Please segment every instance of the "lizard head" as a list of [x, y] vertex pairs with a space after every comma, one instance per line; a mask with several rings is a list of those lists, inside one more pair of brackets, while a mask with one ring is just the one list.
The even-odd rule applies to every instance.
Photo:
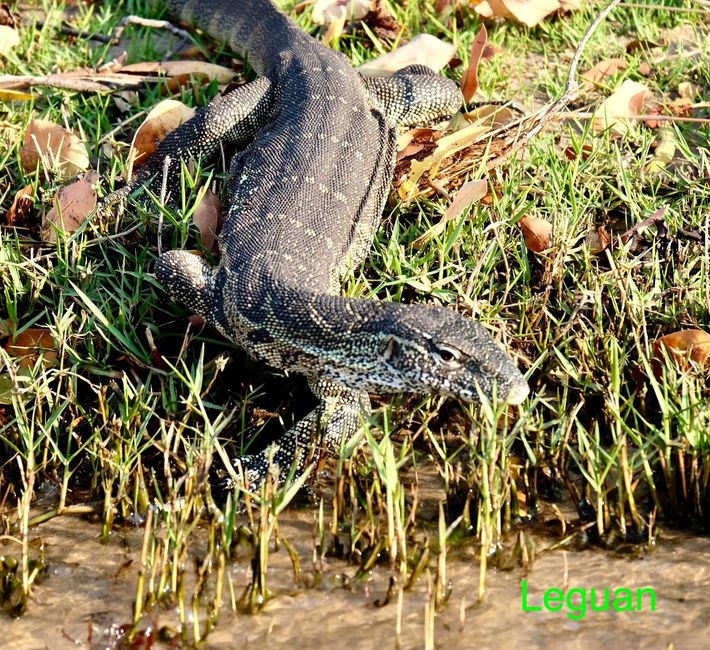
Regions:
[[528, 384], [521, 373], [483, 326], [448, 309], [424, 306], [387, 304], [384, 316], [372, 321], [359, 331], [351, 331], [354, 347], [366, 345], [374, 352], [377, 360], [377, 368], [368, 368], [368, 379], [360, 378], [372, 392], [407, 391], [425, 393], [433, 392], [452, 396], [468, 402], [477, 402], [480, 398], [504, 400], [511, 404], [520, 404], [529, 393]]

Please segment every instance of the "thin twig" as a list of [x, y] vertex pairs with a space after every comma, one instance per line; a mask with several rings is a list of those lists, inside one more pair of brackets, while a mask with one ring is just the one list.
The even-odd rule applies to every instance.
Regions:
[[163, 20], [149, 19], [135, 15], [130, 15], [123, 18], [119, 23], [112, 36], [112, 43], [117, 44], [125, 28], [130, 24], [151, 28], [164, 29], [168, 31], [174, 35], [187, 41], [192, 41], [190, 34], [186, 31], [177, 27], [168, 21]]

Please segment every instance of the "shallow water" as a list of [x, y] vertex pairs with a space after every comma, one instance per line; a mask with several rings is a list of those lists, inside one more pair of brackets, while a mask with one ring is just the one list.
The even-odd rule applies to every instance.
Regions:
[[[447, 560], [447, 577], [453, 581], [453, 590], [445, 607], [435, 616], [434, 629], [435, 647], [458, 648], [617, 648], [621, 647], [689, 649], [710, 647], [710, 539], [667, 532], [652, 551], [631, 559], [604, 551], [540, 552], [549, 542], [537, 539], [537, 558], [526, 576], [520, 567], [510, 571], [488, 570], [486, 600], [476, 603], [479, 568], [474, 552], [462, 551]], [[338, 574], [354, 577], [355, 568], [342, 561], [327, 560], [323, 581], [315, 588], [294, 587], [290, 558], [284, 551], [270, 555], [268, 584], [275, 596], [261, 613], [253, 616], [234, 613], [225, 605], [218, 625], [208, 637], [207, 648], [341, 648], [424, 648], [427, 590], [424, 576], [413, 590], [404, 592], [399, 624], [397, 598], [382, 608], [373, 604], [385, 595], [391, 571], [379, 566], [366, 581], [352, 580], [346, 589]], [[99, 527], [66, 516], [43, 524], [33, 532], [43, 540], [50, 574], [35, 588], [27, 613], [19, 619], [2, 618], [3, 648], [115, 648], [117, 628], [131, 621], [138, 561], [143, 535], [142, 530], [118, 530], [106, 546], [98, 542]], [[588, 612], [582, 620], [571, 620], [564, 612], [522, 611], [521, 580], [527, 578], [528, 606], [542, 607], [544, 590], [566, 585], [570, 588], [653, 588], [656, 595], [656, 611]], [[304, 572], [308, 575], [312, 548], [312, 514], [297, 511], [280, 516], [281, 534], [297, 546]], [[143, 618], [146, 623], [176, 625], [176, 612], [157, 607]], [[249, 581], [249, 563], [245, 559], [229, 568], [236, 587], [240, 589]]]

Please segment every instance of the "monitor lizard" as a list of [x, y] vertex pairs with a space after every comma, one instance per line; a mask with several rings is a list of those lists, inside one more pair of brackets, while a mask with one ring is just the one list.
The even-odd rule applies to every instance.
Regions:
[[[221, 258], [216, 268], [186, 250], [172, 250], [159, 257], [154, 271], [170, 296], [201, 316], [254, 357], [274, 367], [304, 374], [320, 404], [281, 437], [271, 459], [284, 475], [294, 466], [299, 472], [313, 459], [315, 448], [336, 454], [370, 414], [369, 392], [441, 393], [469, 402], [496, 397], [518, 405], [528, 396], [528, 383], [483, 326], [451, 310], [432, 306], [401, 304], [341, 296], [341, 275], [364, 258], [372, 243], [393, 178], [398, 127], [440, 119], [459, 110], [462, 100], [458, 85], [423, 66], [410, 66], [387, 78], [365, 78], [353, 69], [345, 56], [314, 40], [267, 0], [190, 0], [165, 2], [170, 13], [228, 44], [234, 52], [244, 56], [260, 78], [212, 101], [187, 122], [166, 137], [132, 182], [112, 197], [123, 196], [163, 174], [174, 188], [182, 160], [216, 155], [222, 142], [233, 142], [239, 149], [231, 161], [228, 186], [229, 206], [219, 239]], [[255, 486], [268, 469], [266, 452], [240, 458], [249, 486]]]

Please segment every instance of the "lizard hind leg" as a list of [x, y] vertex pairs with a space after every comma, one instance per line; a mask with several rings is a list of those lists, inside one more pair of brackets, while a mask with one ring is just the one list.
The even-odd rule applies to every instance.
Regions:
[[162, 254], [156, 263], [155, 272], [158, 279], [173, 299], [183, 304], [189, 309], [202, 316], [209, 321], [213, 321], [213, 313], [215, 298], [215, 283], [216, 273], [214, 269], [198, 256], [186, 250], [173, 250]]

